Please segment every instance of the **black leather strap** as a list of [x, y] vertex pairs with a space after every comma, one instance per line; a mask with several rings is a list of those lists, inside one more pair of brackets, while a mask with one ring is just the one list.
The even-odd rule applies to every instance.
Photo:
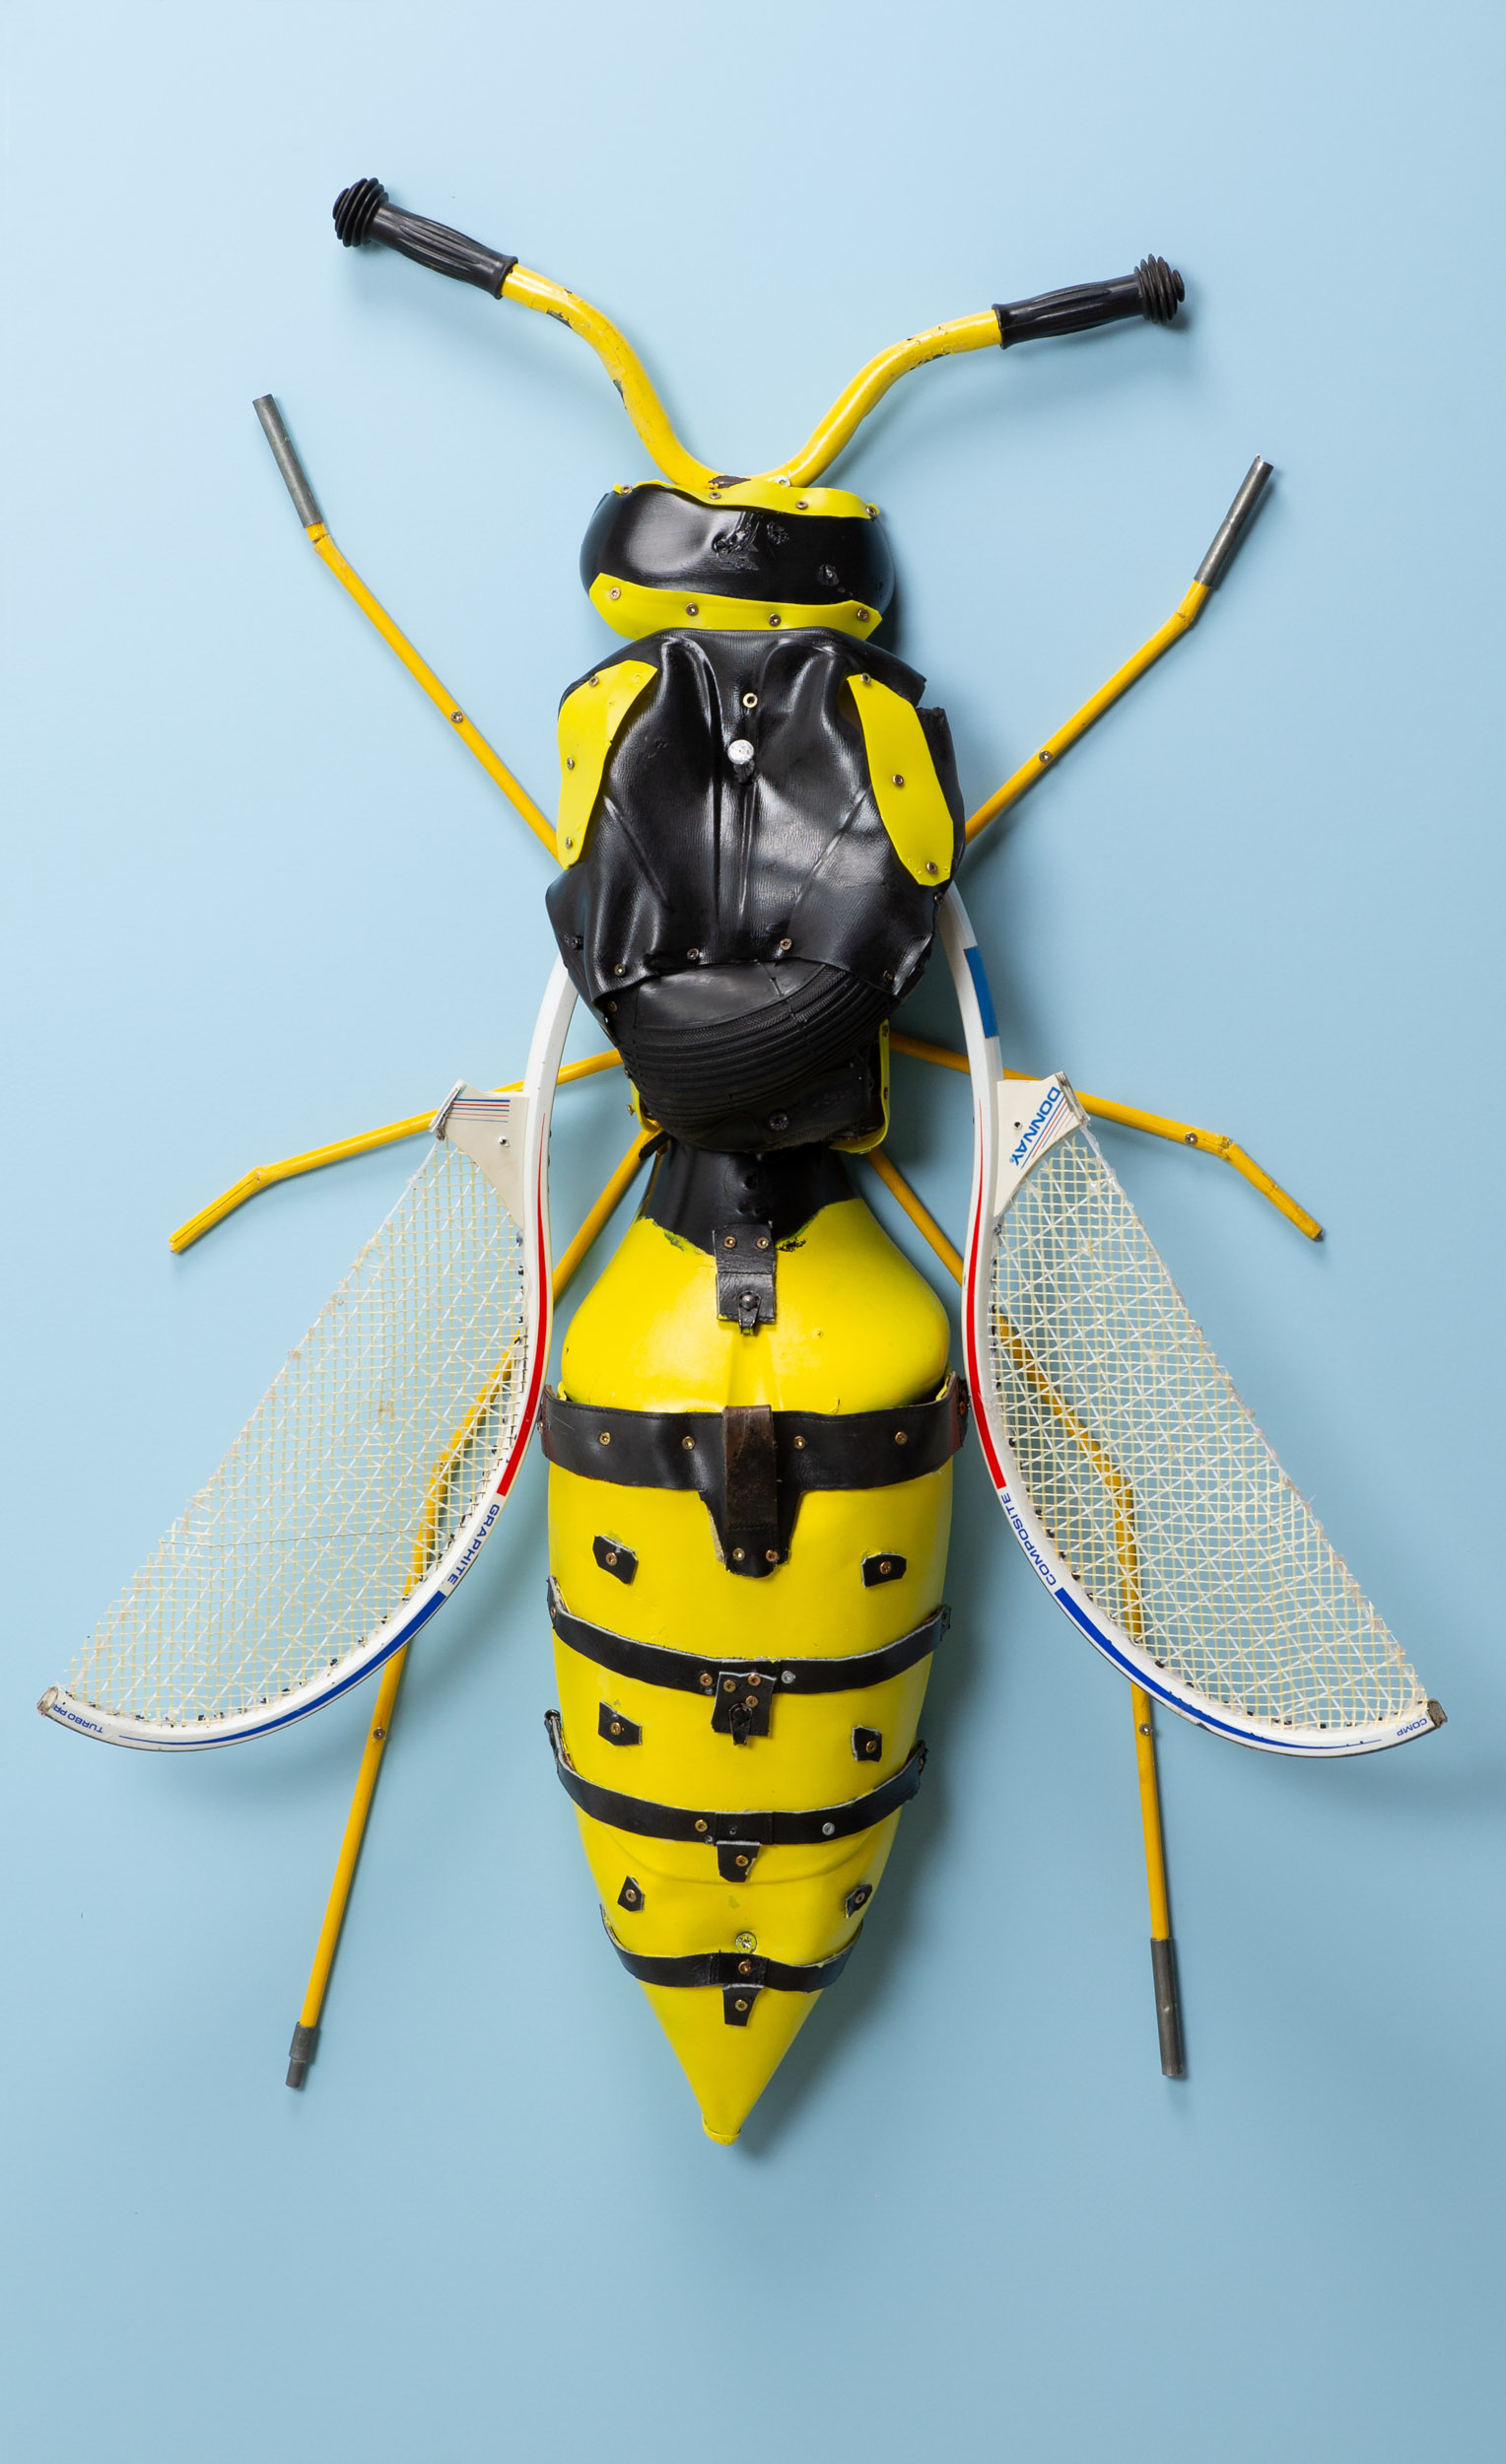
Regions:
[[858, 1490], [892, 1485], [940, 1469], [962, 1444], [968, 1417], [967, 1387], [953, 1374], [942, 1394], [928, 1402], [880, 1411], [830, 1414], [741, 1406], [719, 1412], [652, 1413], [586, 1405], [545, 1392], [542, 1424], [544, 1450], [550, 1461], [577, 1474], [621, 1485], [695, 1491], [710, 1511], [729, 1572], [764, 1576], [787, 1557], [800, 1501], [812, 1489]]
[[836, 1981], [849, 1960], [862, 1930], [860, 1925], [840, 1952], [825, 1960], [801, 1964], [787, 1963], [733, 1950], [681, 1956], [648, 1956], [627, 1949], [607, 1927], [608, 1939], [625, 1968], [642, 1983], [676, 1988], [731, 1988], [815, 1993]]
[[908, 1762], [886, 1782], [861, 1797], [830, 1807], [795, 1811], [700, 1810], [663, 1805], [604, 1788], [583, 1778], [565, 1754], [560, 1712], [552, 1710], [544, 1715], [560, 1780], [578, 1808], [595, 1820], [633, 1834], [710, 1846], [717, 1850], [719, 1869], [727, 1880], [744, 1878], [761, 1848], [776, 1845], [810, 1845], [862, 1832], [878, 1824], [910, 1800], [918, 1791], [926, 1756], [924, 1743], [919, 1743]]
[[791, 1694], [829, 1694], [864, 1688], [900, 1675], [933, 1652], [949, 1625], [950, 1609], [943, 1605], [923, 1624], [892, 1643], [867, 1652], [835, 1658], [724, 1658], [714, 1652], [701, 1656], [634, 1640], [577, 1617], [566, 1609], [557, 1585], [550, 1581], [549, 1609], [555, 1632], [568, 1647], [615, 1674], [645, 1683], [704, 1696], [711, 1703], [722, 1677], [754, 1674]]

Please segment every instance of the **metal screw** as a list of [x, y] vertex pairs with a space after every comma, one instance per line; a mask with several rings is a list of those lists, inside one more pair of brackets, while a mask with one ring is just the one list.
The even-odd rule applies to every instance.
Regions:
[[890, 1574], [891, 1570], [891, 1561], [887, 1559], [880, 1560], [878, 1571], [882, 1574], [886, 1576]]
[[738, 1855], [733, 1862], [740, 1868], [746, 1869], [749, 1861], [746, 1855]]
[[744, 1560], [746, 1551], [739, 1546], [733, 1549], [732, 1553], [734, 1561], [741, 1562]]
[[686, 616], [693, 617], [698, 615], [700, 611], [698, 603], [687, 603], [685, 609]]
[[807, 1441], [803, 1435], [796, 1434], [792, 1441], [794, 1450], [799, 1451], [805, 1450]]
[[751, 1974], [751, 1964], [746, 1958], [738, 1962], [738, 1972], [745, 1976]]
[[456, 710], [450, 713], [451, 723], [458, 725], [463, 723], [464, 716], [463, 712]]
[[614, 601], [620, 598], [621, 593], [620, 588], [616, 586], [612, 586], [606, 594], [609, 599]]
[[565, 842], [567, 848], [573, 848], [575, 844], [575, 840], [573, 836], [568, 835]]
[[605, 1558], [607, 1568], [614, 1568], [618, 1561], [617, 1551], [608, 1551]]
[[927, 860], [924, 867], [926, 873], [933, 876], [937, 873], [938, 867], [934, 861]]
[[374, 1728], [371, 1733], [374, 1741], [379, 1742], [384, 1740], [386, 1735], [386, 1730], [383, 1728]]
[[894, 1441], [899, 1446], [905, 1446], [908, 1442], [908, 1434], [904, 1430], [896, 1431]]
[[770, 1549], [765, 1551], [766, 1561], [771, 1564], [776, 1564], [781, 1561], [778, 1549]]
[[859, 608], [856, 612], [856, 621], [864, 624], [873, 620], [869, 611]]
[[756, 1936], [750, 1932], [741, 1932], [734, 1939], [734, 1947], [740, 1951], [755, 1951], [757, 1947]]
[[711, 1689], [714, 1685], [715, 1679], [710, 1672], [702, 1672], [700, 1677], [700, 1684], [705, 1689]]
[[614, 1737], [620, 1736], [622, 1732], [622, 1725], [620, 1721], [614, 1721], [610, 1723], [610, 1734]]
[[772, 612], [768, 620], [771, 627], [776, 628], [780, 627], [782, 623], [782, 618], [780, 614]]
[[733, 1678], [728, 1678], [723, 1681], [723, 1690], [729, 1694], [735, 1691], [736, 1682]]
[[822, 1825], [822, 1837], [831, 1837], [835, 1835], [835, 1823], [828, 1822]]
[[705, 1833], [708, 1828], [708, 1823], [706, 1819], [698, 1817], [694, 1824], [695, 1830], [699, 1833]]
[[607, 1431], [598, 1432], [598, 1443], [604, 1446], [610, 1444], [611, 1440], [611, 1433]]
[[683, 1450], [688, 1451], [693, 1450], [696, 1442], [693, 1436], [687, 1435], [682, 1437], [681, 1444]]
[[787, 1669], [782, 1676], [782, 1683], [788, 1684], [795, 1682], [795, 1672]]
[[749, 2007], [748, 2001], [744, 1998], [739, 1998], [734, 2005], [738, 2012], [745, 2013]]

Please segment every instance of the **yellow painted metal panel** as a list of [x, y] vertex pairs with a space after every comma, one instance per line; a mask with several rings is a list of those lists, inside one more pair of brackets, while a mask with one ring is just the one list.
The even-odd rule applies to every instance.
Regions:
[[863, 673], [851, 679], [851, 689], [864, 739], [872, 786], [881, 818], [898, 857], [918, 882], [936, 887], [950, 879], [954, 829], [923, 726], [915, 707], [877, 679]]
[[880, 621], [879, 611], [853, 600], [831, 603], [795, 603], [709, 594], [695, 589], [677, 590], [650, 588], [602, 573], [593, 580], [588, 595], [603, 620], [616, 632], [634, 641], [664, 630], [739, 631], [829, 630], [859, 639], [870, 638]]
[[624, 660], [591, 676], [568, 696], [561, 708], [558, 724], [562, 784], [556, 836], [560, 859], [567, 868], [579, 860], [583, 850], [609, 748], [623, 720], [657, 670], [649, 662]]

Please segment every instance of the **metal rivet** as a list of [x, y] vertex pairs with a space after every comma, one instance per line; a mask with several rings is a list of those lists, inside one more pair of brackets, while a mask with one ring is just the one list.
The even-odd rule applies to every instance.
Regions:
[[897, 787], [903, 787], [906, 783], [902, 774], [892, 774], [892, 784]]
[[706, 1819], [698, 1817], [695, 1821], [694, 1826], [695, 1830], [699, 1833], [705, 1833], [709, 1827]]
[[752, 1932], [741, 1932], [734, 1939], [734, 1947], [740, 1951], [755, 1951], [757, 1947], [757, 1938]]
[[924, 868], [927, 874], [934, 876], [938, 872], [938, 867], [934, 861], [926, 860]]
[[728, 1693], [734, 1692], [736, 1687], [736, 1680], [728, 1678], [723, 1681], [723, 1690]]
[[738, 1972], [743, 1975], [751, 1975], [751, 1963], [746, 1959], [742, 1959], [738, 1965]]
[[616, 586], [612, 586], [607, 593], [608, 599], [614, 601], [620, 598], [621, 593], [620, 588]]
[[737, 2011], [745, 2013], [749, 2007], [748, 2001], [744, 1998], [738, 1998], [735, 2003], [735, 2007]]
[[386, 1733], [384, 1728], [377, 1727], [373, 1729], [371, 1733], [374, 1741], [379, 1742], [385, 1739]]
[[788, 1116], [785, 1113], [778, 1113], [769, 1117], [769, 1127], [776, 1131], [781, 1131], [788, 1127]]
[[608, 1551], [605, 1558], [605, 1564], [607, 1568], [615, 1568], [618, 1562], [618, 1556], [616, 1551]]
[[759, 1250], [767, 1250], [770, 1246], [770, 1239], [768, 1235], [764, 1235], [757, 1237], [756, 1246]]
[[870, 612], [864, 609], [857, 609], [856, 614], [856, 620], [860, 623], [867, 623], [873, 620]]
[[800, 499], [796, 501], [796, 510], [808, 510], [808, 499]]
[[745, 1550], [740, 1546], [733, 1549], [732, 1553], [734, 1561], [741, 1562], [745, 1559]]
[[781, 953], [788, 952], [792, 947], [792, 940], [787, 937], [780, 940], [778, 944], [778, 948]]
[[565, 767], [567, 771], [573, 771], [576, 766], [575, 758], [572, 756], [566, 756]]
[[736, 1247], [736, 1237], [733, 1233], [723, 1236], [723, 1247], [727, 1249], [732, 1249]]
[[891, 1560], [887, 1559], [880, 1560], [879, 1571], [884, 1576], [889, 1575], [892, 1569]]
[[687, 1435], [682, 1437], [681, 1444], [682, 1450], [689, 1451], [693, 1450], [696, 1442], [693, 1436]]
[[776, 1564], [780, 1562], [780, 1555], [778, 1550], [772, 1548], [765, 1551], [766, 1561], [771, 1564]]
[[752, 710], [758, 706], [759, 697], [755, 692], [749, 691], [741, 696], [743, 709]]
[[450, 718], [452, 723], [459, 725], [463, 723], [464, 715], [460, 710], [451, 711]]
[[686, 955], [689, 960], [698, 960], [702, 957], [703, 953], [700, 947], [692, 947], [687, 950]]
[[611, 1441], [611, 1433], [607, 1431], [598, 1432], [598, 1443], [602, 1445], [609, 1445]]
[[895, 1432], [894, 1442], [898, 1445], [902, 1446], [908, 1443], [908, 1434], [903, 1429]]
[[822, 1825], [822, 1837], [830, 1837], [834, 1836], [836, 1827], [834, 1823], [829, 1822]]
[[758, 1697], [755, 1693], [745, 1697], [744, 1708], [751, 1713], [758, 1709]]
[[690, 617], [696, 617], [700, 612], [698, 603], [687, 603], [685, 610], [686, 615]]
[[866, 673], [862, 673], [860, 680], [865, 688], [871, 687], [873, 680], [871, 676]]
[[715, 1679], [710, 1672], [703, 1672], [700, 1677], [700, 1684], [705, 1689], [711, 1689], [714, 1685]]
[[589, 686], [594, 688], [598, 686], [601, 680], [599, 674], [592, 674], [588, 680]]
[[782, 622], [782, 618], [780, 614], [776, 613], [771, 613], [768, 620], [769, 624], [772, 628], [777, 628], [781, 626]]
[[573, 848], [575, 844], [575, 840], [573, 836], [568, 835], [565, 841], [566, 848]]
[[797, 1434], [793, 1439], [793, 1448], [797, 1451], [805, 1450], [807, 1442], [806, 1438], [802, 1435]]
[[791, 1670], [785, 1670], [782, 1676], [782, 1682], [788, 1684], [795, 1682], [795, 1673]]
[[609, 1724], [609, 1733], [614, 1737], [620, 1736], [622, 1732], [622, 1725], [620, 1721], [614, 1721]]

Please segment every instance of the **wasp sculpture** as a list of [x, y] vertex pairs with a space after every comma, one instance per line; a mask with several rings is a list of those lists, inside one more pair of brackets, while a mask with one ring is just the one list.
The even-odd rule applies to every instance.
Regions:
[[[546, 902], [559, 953], [522, 1083], [487, 1094], [461, 1082], [433, 1119], [430, 1156], [219, 1470], [40, 1708], [85, 1735], [162, 1749], [222, 1745], [301, 1718], [385, 1664], [345, 1849], [288, 2076], [302, 2086], [404, 1655], [495, 1529], [536, 1427], [550, 1464], [550, 1609], [560, 1698], [547, 1727], [618, 1959], [643, 1986], [690, 2080], [712, 2138], [731, 2142], [805, 2018], [850, 1959], [926, 1754], [918, 1730], [932, 1654], [941, 1647], [953, 1459], [975, 1418], [990, 1474], [1026, 1555], [1072, 1623], [1131, 1679], [1145, 1803], [1163, 2068], [1181, 2067], [1149, 1723], [1152, 1698], [1243, 1743], [1309, 1755], [1371, 1749], [1425, 1732], [1443, 1719], [1285, 1477], [1181, 1301], [1087, 1129], [1091, 1110], [1216, 1147], [1315, 1237], [1319, 1228], [1230, 1143], [1003, 1069], [985, 969], [953, 883], [966, 845], [1198, 617], [1269, 472], [1258, 461], [1171, 622], [966, 825], [948, 726], [915, 671], [877, 644], [895, 575], [878, 509], [823, 477], [886, 388], [926, 360], [1178, 313], [1182, 278], [1156, 257], [1126, 279], [987, 309], [909, 340], [870, 363], [790, 461], [752, 478], [713, 469], [681, 447], [640, 363], [602, 313], [509, 256], [400, 210], [367, 179], [337, 199], [335, 230], [562, 320], [597, 351], [660, 475], [605, 495], [587, 528], [580, 570], [593, 607], [624, 642], [563, 696], [559, 817], [552, 828], [336, 550], [273, 400], [255, 406], [311, 541], [561, 863]], [[967, 1070], [974, 1090], [975, 1169], [966, 1253], [957, 1255], [884, 1155], [891, 1046]], [[546, 1163], [555, 1084], [621, 1059], [642, 1130], [570, 1254], [552, 1268]], [[946, 1311], [855, 1190], [846, 1158], [867, 1155], [963, 1286], [964, 1373], [950, 1364]], [[571, 1324], [554, 1387], [547, 1386], [551, 1302], [648, 1153], [654, 1166], [636, 1220]], [[965, 1056], [889, 1034], [940, 938], [963, 1014]], [[609, 1050], [561, 1068], [576, 1004], [597, 1020]], [[277, 1169], [291, 1171], [422, 1127], [413, 1121]], [[174, 1238], [180, 1247], [269, 1175], [256, 1175]]]

